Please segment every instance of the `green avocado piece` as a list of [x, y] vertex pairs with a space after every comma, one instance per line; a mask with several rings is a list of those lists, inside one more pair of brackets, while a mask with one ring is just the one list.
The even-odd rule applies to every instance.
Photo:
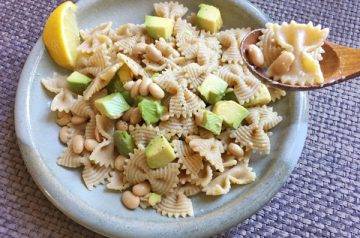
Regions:
[[164, 108], [165, 107], [161, 106], [160, 102], [155, 100], [145, 98], [143, 99], [142, 99], [138, 105], [138, 107], [141, 113], [143, 119], [148, 125], [151, 124], [155, 123], [159, 121], [164, 112]]
[[133, 153], [135, 146], [133, 139], [126, 131], [120, 131], [118, 130], [114, 132], [113, 136], [115, 145], [119, 154], [126, 156], [130, 155], [129, 154], [129, 153]]
[[92, 80], [92, 79], [87, 76], [76, 71], [74, 71], [71, 75], [67, 77], [67, 83], [71, 91], [75, 93], [80, 94], [85, 90]]
[[148, 201], [151, 206], [155, 206], [157, 203], [161, 202], [161, 195], [160, 195], [156, 193], [150, 193], [149, 196]]
[[214, 106], [212, 111], [219, 116], [222, 117], [226, 126], [235, 129], [237, 129], [240, 125], [243, 119], [248, 116], [249, 113], [247, 109], [237, 103], [233, 101], [219, 101]]
[[114, 93], [101, 98], [95, 100], [95, 106], [97, 109], [101, 114], [106, 116], [111, 119], [117, 119], [121, 117], [123, 113], [124, 112], [131, 108], [130, 107], [124, 98], [121, 93], [117, 92], [119, 93]]
[[197, 23], [199, 26], [201, 28], [212, 33], [214, 33], [218, 32], [221, 27], [222, 27], [223, 23], [219, 9], [213, 6], [205, 4], [200, 4], [199, 7], [200, 8], [198, 12], [196, 17]]
[[256, 106], [265, 105], [271, 102], [271, 96], [269, 91], [267, 87], [263, 84], [261, 84], [261, 85], [258, 92], [254, 98], [253, 98], [248, 102], [243, 104], [244, 107], [252, 107]]
[[158, 136], [154, 138], [153, 138], [147, 146], [145, 150], [145, 154], [147, 163], [149, 167], [153, 169], [160, 168], [165, 166], [176, 158], [176, 156], [173, 149], [170, 144], [164, 136]]
[[213, 74], [209, 74], [202, 83], [197, 89], [201, 95], [208, 103], [213, 104], [214, 104], [218, 101], [224, 96], [226, 89], [228, 85], [226, 82], [219, 77]]
[[161, 38], [161, 37], [165, 39], [169, 39], [172, 34], [174, 25], [174, 23], [172, 19], [154, 16], [150, 16], [146, 15], [145, 18], [145, 26], [148, 33], [152, 38], [157, 39]]
[[203, 115], [203, 120], [201, 126], [202, 127], [212, 132], [213, 134], [218, 135], [221, 133], [222, 127], [223, 118], [214, 113], [210, 111], [206, 110], [204, 110]]
[[238, 102], [237, 98], [234, 92], [233, 88], [227, 88], [225, 92], [225, 94], [223, 98], [221, 99], [224, 100], [228, 101], [231, 100], [237, 102]]
[[107, 86], [107, 89], [109, 93], [113, 93], [120, 92], [126, 101], [129, 105], [134, 105], [135, 101], [135, 99], [130, 96], [130, 92], [125, 90], [123, 87], [123, 84], [120, 79], [118, 75], [116, 75], [110, 82]]

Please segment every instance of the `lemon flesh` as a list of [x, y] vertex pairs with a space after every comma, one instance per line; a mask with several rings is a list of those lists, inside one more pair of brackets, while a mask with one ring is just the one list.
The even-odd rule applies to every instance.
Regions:
[[70, 69], [74, 68], [77, 55], [77, 48], [80, 43], [79, 30], [76, 19], [75, 12], [77, 7], [73, 2], [67, 1], [58, 6], [50, 15], [45, 25], [43, 35], [43, 40], [46, 47], [50, 55], [55, 62], [59, 65], [65, 68]]

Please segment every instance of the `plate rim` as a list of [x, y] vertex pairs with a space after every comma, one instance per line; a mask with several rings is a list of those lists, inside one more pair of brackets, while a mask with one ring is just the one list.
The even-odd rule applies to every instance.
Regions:
[[[213, 235], [234, 226], [249, 217], [263, 207], [278, 191], [283, 185], [296, 165], [301, 153], [306, 139], [308, 123], [308, 107], [307, 92], [301, 92], [293, 95], [298, 107], [296, 111], [300, 112], [295, 121], [296, 126], [295, 131], [300, 143], [292, 149], [292, 153], [293, 160], [289, 161], [288, 167], [284, 169], [283, 174], [279, 177], [280, 181], [270, 188], [266, 196], [259, 199], [242, 215], [233, 215], [238, 210], [231, 207], [238, 202], [238, 198], [230, 202], [222, 207], [211, 212], [204, 216], [181, 219], [175, 219], [171, 222], [154, 225], [154, 222], [148, 221], [129, 221], [108, 215], [91, 207], [86, 203], [78, 199], [55, 178], [42, 160], [32, 138], [30, 119], [29, 106], [30, 94], [28, 93], [34, 79], [36, 66], [44, 53], [45, 49], [42, 40], [40, 35], [40, 37], [31, 51], [22, 70], [17, 89], [15, 103], [15, 130], [22, 157], [30, 174], [37, 185], [51, 203], [66, 215], [76, 222], [94, 231], [107, 236], [115, 237], [119, 236], [124, 237], [131, 237], [135, 235], [138, 237], [153, 237], [162, 234], [170, 235], [174, 237], [181, 237], [186, 234], [200, 237]], [[229, 0], [248, 10], [249, 14], [254, 15], [264, 23], [268, 21], [268, 17], [252, 4], [246, 1], [236, 0]], [[84, 7], [91, 4], [96, 1], [85, 1], [79, 0], [78, 7]]]

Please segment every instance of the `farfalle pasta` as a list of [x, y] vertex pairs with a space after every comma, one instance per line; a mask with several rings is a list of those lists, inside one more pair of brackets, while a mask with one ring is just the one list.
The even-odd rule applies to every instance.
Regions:
[[[190, 16], [200, 24], [185, 20], [188, 8], [176, 2], [154, 3], [155, 16], [147, 16], [144, 24], [128, 23], [113, 29], [113, 23], [104, 23], [92, 29], [80, 31], [82, 41], [77, 49], [78, 55], [71, 81], [66, 75], [57, 75], [41, 80], [42, 85], [55, 96], [49, 108], [58, 114], [56, 121], [60, 127], [59, 137], [65, 148], [56, 162], [61, 166], [71, 168], [82, 168], [82, 178], [86, 187], [91, 190], [104, 183], [109, 191], [122, 193], [122, 202], [128, 209], [143, 208], [152, 208], [162, 215], [170, 217], [194, 216], [192, 201], [189, 197], [201, 193], [211, 196], [227, 194], [236, 185], [244, 185], [254, 181], [257, 177], [251, 167], [251, 156], [253, 152], [270, 153], [270, 130], [281, 122], [282, 118], [268, 104], [286, 95], [284, 91], [266, 86], [256, 79], [244, 65], [240, 56], [239, 46], [244, 36], [249, 32], [250, 28], [219, 30], [222, 24], [221, 16], [206, 25], [206, 12], [211, 12], [218, 17], [220, 13], [214, 6], [201, 4], [199, 14]], [[320, 59], [321, 43], [326, 35], [321, 29], [292, 23], [288, 25], [268, 25], [259, 44], [265, 56], [265, 65], [269, 66], [280, 54], [282, 49], [316, 60]], [[293, 48], [294, 39], [288, 34], [301, 31], [306, 35], [316, 33], [317, 38], [311, 39], [305, 37], [300, 48]], [[165, 27], [160, 32], [153, 26], [161, 24]], [[279, 79], [290, 78], [283, 74]]]
[[321, 55], [324, 51], [322, 47], [329, 33], [329, 28], [324, 28], [322, 29], [320, 25], [314, 26], [312, 22], [305, 24], [298, 23], [292, 20], [290, 23], [282, 23], [281, 25], [276, 23], [267, 23], [266, 28], [262, 30], [263, 35], [258, 39], [260, 40], [257, 44], [260, 48], [262, 53], [263, 63], [259, 62], [253, 62], [256, 66], [266, 68], [266, 74], [275, 80], [287, 84], [305, 86], [303, 85], [320, 84], [324, 83], [324, 77], [320, 67]]

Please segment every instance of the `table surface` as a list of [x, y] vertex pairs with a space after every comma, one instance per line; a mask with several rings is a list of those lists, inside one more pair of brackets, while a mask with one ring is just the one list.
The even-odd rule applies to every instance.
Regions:
[[[302, 155], [297, 166], [286, 183], [273, 199], [258, 212], [242, 223], [219, 236], [232, 237], [360, 237], [360, 92], [360, 82], [359, 78], [349, 82], [309, 93], [310, 110], [308, 135]], [[22, 68], [29, 53], [40, 35], [47, 16], [60, 1], [50, 0], [0, 0], [0, 156], [0, 237], [101, 237], [95, 233], [77, 224], [65, 216], [50, 203], [37, 187], [27, 171], [16, 143], [13, 114], [16, 89]], [[302, 22], [313, 21], [331, 29], [330, 40], [355, 47], [360, 47], [360, 0], [252, 0], [259, 7], [275, 21], [289, 21], [293, 19]]]

